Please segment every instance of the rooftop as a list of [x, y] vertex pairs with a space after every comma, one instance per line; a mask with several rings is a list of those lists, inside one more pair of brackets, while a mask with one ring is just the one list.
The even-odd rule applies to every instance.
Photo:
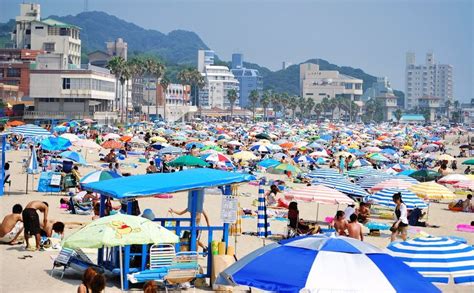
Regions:
[[424, 122], [425, 120], [424, 116], [420, 114], [405, 114], [401, 117], [400, 121], [417, 121]]
[[50, 26], [65, 28], [81, 29], [80, 27], [70, 24], [65, 23], [54, 19], [48, 18], [41, 21], [41, 22]]

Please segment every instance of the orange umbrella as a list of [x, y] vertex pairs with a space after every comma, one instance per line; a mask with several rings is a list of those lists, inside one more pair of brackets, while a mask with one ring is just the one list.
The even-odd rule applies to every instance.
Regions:
[[13, 121], [11, 121], [7, 122], [7, 125], [13, 127], [24, 125], [25, 123], [21, 121], [15, 120]]
[[285, 149], [291, 149], [294, 145], [294, 143], [290, 142], [286, 142], [281, 144], [280, 143], [280, 147], [284, 148]]
[[123, 136], [119, 139], [123, 142], [129, 142], [132, 138], [132, 136]]
[[105, 142], [101, 145], [103, 148], [110, 149], [118, 149], [122, 148], [122, 143], [117, 141], [111, 140], [109, 140]]

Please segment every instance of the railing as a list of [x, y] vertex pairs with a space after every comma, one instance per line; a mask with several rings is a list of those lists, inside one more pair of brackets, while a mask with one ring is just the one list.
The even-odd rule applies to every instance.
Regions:
[[92, 119], [93, 117], [93, 113], [89, 112], [55, 112], [35, 111], [25, 111], [24, 114], [24, 119], [83, 119], [88, 118]]

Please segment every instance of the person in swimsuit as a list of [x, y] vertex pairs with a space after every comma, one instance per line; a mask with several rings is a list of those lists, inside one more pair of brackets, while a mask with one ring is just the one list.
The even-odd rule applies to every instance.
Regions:
[[31, 250], [35, 250], [30, 248], [29, 243], [29, 237], [34, 235], [36, 242], [36, 250], [40, 250], [41, 226], [39, 218], [37, 211], [38, 210], [43, 213], [43, 226], [48, 226], [48, 216], [49, 206], [47, 202], [37, 201], [31, 201], [25, 208], [22, 213], [22, 215], [24, 226], [24, 233], [26, 244], [26, 249]]
[[362, 241], [363, 241], [363, 237], [362, 226], [357, 220], [357, 218], [358, 218], [356, 214], [352, 214], [350, 217], [350, 221], [347, 226], [348, 234], [349, 237]]
[[12, 209], [12, 214], [5, 216], [0, 226], [0, 243], [4, 243], [12, 245], [17, 244], [16, 240], [23, 230], [23, 224], [21, 215], [23, 210], [22, 206], [19, 204], [15, 204]]
[[408, 216], [407, 208], [405, 204], [402, 199], [401, 192], [400, 194], [399, 192], [394, 194], [392, 198], [394, 203], [396, 204], [395, 211], [395, 218], [396, 222], [392, 225], [391, 229], [390, 229], [392, 233], [391, 236], [391, 242], [395, 241], [397, 234], [400, 233], [402, 237], [403, 240], [405, 241], [407, 237], [407, 228], [409, 223], [408, 221], [407, 214]]
[[336, 234], [339, 235], [343, 236], [347, 236], [347, 234], [346, 232], [348, 223], [345, 217], [344, 211], [338, 210], [340, 211], [337, 211], [336, 215], [333, 221], [332, 225], [336, 231]]

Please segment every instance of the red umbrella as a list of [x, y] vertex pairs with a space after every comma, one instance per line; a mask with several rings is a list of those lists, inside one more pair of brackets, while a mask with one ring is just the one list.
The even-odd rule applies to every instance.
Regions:
[[105, 142], [101, 145], [103, 148], [110, 149], [118, 149], [122, 148], [122, 143], [117, 141], [111, 140], [109, 140]]

